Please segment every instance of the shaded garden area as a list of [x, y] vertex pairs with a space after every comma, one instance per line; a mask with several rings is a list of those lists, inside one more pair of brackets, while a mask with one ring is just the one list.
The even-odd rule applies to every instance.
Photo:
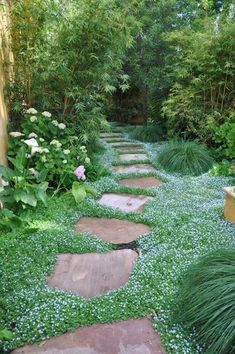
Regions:
[[234, 17], [235, 5], [230, 1], [190, 1], [186, 4], [179, 0], [139, 1], [49, 0], [4, 1], [0, 6], [1, 26], [1, 63], [2, 78], [0, 90], [1, 119], [0, 160], [0, 352], [33, 353], [66, 352], [111, 354], [126, 353], [209, 353], [235, 353], [234, 307], [235, 299], [235, 250], [235, 123], [234, 98], [235, 32]]

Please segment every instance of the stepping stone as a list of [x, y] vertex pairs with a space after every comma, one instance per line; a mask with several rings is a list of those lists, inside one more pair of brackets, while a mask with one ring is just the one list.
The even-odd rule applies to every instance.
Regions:
[[147, 188], [159, 186], [163, 185], [163, 182], [160, 180], [154, 177], [142, 177], [140, 178], [132, 178], [122, 179], [119, 181], [120, 183], [129, 187], [136, 187]]
[[78, 328], [77, 330], [71, 333], [67, 333], [60, 336], [49, 339], [38, 344], [27, 345], [22, 348], [16, 349], [12, 354], [95, 354], [166, 354], [162, 347], [160, 337], [157, 332], [153, 329], [151, 321], [146, 318], [141, 318], [141, 319], [116, 322], [108, 324], [98, 324], [87, 327]]
[[148, 160], [148, 156], [145, 154], [122, 154], [117, 157], [122, 161], [140, 160]]
[[[118, 147], [118, 146], [122, 147], [123, 144], [126, 148], [127, 147], [132, 146], [130, 141], [124, 141], [126, 142], [122, 141], [117, 141], [119, 142], [114, 142], [110, 144], [114, 147]], [[139, 147], [141, 147], [140, 145]]]
[[113, 166], [113, 170], [119, 173], [124, 173], [122, 174], [129, 173], [146, 173], [155, 171], [154, 167], [149, 164], [137, 164], [133, 165], [123, 165]]
[[127, 283], [131, 272], [138, 255], [135, 251], [128, 249], [124, 249], [105, 253], [70, 254], [60, 254], [57, 259], [54, 273], [48, 278], [48, 285], [51, 287], [55, 287], [60, 289], [74, 292], [86, 298], [91, 298], [106, 293], [111, 290], [116, 289]]
[[105, 137], [103, 138], [110, 137], [115, 137], [113, 136], [118, 137], [123, 135], [120, 133], [115, 133], [111, 132], [109, 133], [100, 133], [100, 137]]
[[100, 199], [99, 204], [119, 209], [126, 212], [138, 212], [143, 210], [144, 206], [144, 204], [153, 199], [153, 198], [148, 196], [142, 195], [133, 195], [124, 193], [122, 194], [108, 193], [104, 193]]
[[134, 150], [132, 151], [137, 150], [141, 150], [143, 147], [139, 145], [130, 145], [128, 146], [121, 146], [117, 148], [120, 150], [125, 151]]
[[105, 139], [107, 143], [112, 143], [110, 144], [117, 143], [129, 143], [129, 140], [127, 140], [123, 138], [117, 138], [119, 139], [115, 138], [113, 139]]
[[117, 244], [128, 243], [133, 241], [139, 237], [139, 236], [150, 232], [150, 228], [146, 225], [132, 222], [124, 220], [104, 218], [90, 217], [82, 217], [77, 224], [75, 228], [77, 232], [86, 232], [92, 235], [94, 235], [103, 240], [111, 242]]

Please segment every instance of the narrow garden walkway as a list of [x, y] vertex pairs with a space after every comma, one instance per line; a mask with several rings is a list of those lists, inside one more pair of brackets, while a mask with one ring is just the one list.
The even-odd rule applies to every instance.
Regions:
[[[54, 271], [48, 279], [48, 286], [79, 294], [88, 300], [123, 286], [128, 282], [130, 275], [138, 257], [138, 251], [135, 245], [135, 240], [141, 235], [151, 232], [150, 227], [144, 224], [114, 218], [96, 217], [81, 217], [76, 226], [76, 231], [92, 235], [116, 245], [117, 249], [104, 253], [96, 253], [74, 254], [67, 253], [59, 254]], [[68, 354], [164, 354], [159, 334], [154, 330], [150, 319], [146, 317], [107, 324], [100, 324], [79, 328], [73, 332], [49, 339], [39, 344], [29, 345], [14, 351], [14, 354], [29, 353], [55, 354], [59, 353]], [[113, 167], [113, 171], [124, 175], [119, 181], [120, 185], [136, 188], [160, 187], [163, 183], [155, 177], [151, 176], [144, 177], [138, 174], [154, 171], [146, 153], [142, 148], [142, 145], [134, 144], [129, 140], [123, 138], [121, 133], [102, 133], [101, 138], [120, 152], [118, 158], [121, 164]], [[112, 193], [108, 192], [101, 195], [98, 204], [119, 209], [124, 212], [130, 212], [141, 213], [146, 203], [152, 200], [151, 196], [139, 194], [121, 193]], [[127, 178], [126, 173], [137, 173], [136, 177]]]

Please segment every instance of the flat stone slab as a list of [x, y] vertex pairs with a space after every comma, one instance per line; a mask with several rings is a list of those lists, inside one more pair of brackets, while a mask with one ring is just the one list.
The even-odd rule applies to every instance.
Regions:
[[121, 173], [146, 173], [155, 171], [154, 167], [149, 164], [137, 164], [133, 165], [123, 165], [113, 166], [113, 170], [116, 172]]
[[124, 139], [126, 138], [121, 138], [122, 137], [118, 138], [113, 138], [106, 139], [104, 140], [108, 143], [114, 144], [112, 143], [129, 143], [129, 140]]
[[124, 151], [129, 151], [134, 150], [132, 151], [139, 150], [143, 149], [143, 146], [139, 145], [130, 145], [128, 146], [122, 146], [118, 147], [119, 150]]
[[137, 153], [139, 154], [124, 154], [118, 155], [118, 158], [122, 161], [140, 160], [148, 160], [148, 156], [145, 154]]
[[134, 144], [129, 141], [117, 141], [119, 142], [114, 142], [110, 144], [114, 147], [120, 146], [118, 145], [122, 146], [123, 145], [126, 146], [124, 145], [129, 146], [133, 146], [130, 144]]
[[135, 251], [128, 249], [124, 249], [105, 253], [70, 254], [60, 254], [57, 259], [54, 273], [48, 278], [48, 285], [51, 287], [55, 287], [60, 289], [74, 292], [86, 298], [91, 298], [106, 293], [111, 290], [116, 289], [127, 283], [134, 264], [138, 255]]
[[109, 324], [99, 324], [88, 327], [82, 327], [71, 333], [64, 334], [58, 337], [54, 337], [41, 343], [32, 345], [27, 345], [22, 348], [16, 349], [12, 354], [95, 354], [166, 354], [162, 347], [160, 337], [156, 331], [152, 327], [151, 321], [146, 318], [141, 318], [141, 319], [116, 322]]
[[125, 220], [92, 217], [82, 217], [76, 225], [75, 229], [79, 232], [86, 232], [92, 235], [94, 235], [103, 240], [111, 242], [115, 244], [119, 244], [132, 242], [139, 237], [139, 236], [150, 232], [150, 228], [146, 225], [132, 222]]
[[154, 177], [143, 177], [139, 178], [131, 178], [123, 179], [119, 180], [120, 184], [125, 185], [129, 187], [136, 187], [147, 188], [161, 186], [163, 185], [163, 182], [160, 180]]
[[100, 199], [99, 204], [105, 205], [110, 207], [117, 208], [123, 211], [128, 212], [135, 212], [142, 211], [144, 207], [144, 203], [145, 204], [154, 198], [148, 196], [142, 195], [136, 195], [124, 193], [120, 194], [112, 193], [104, 193]]
[[127, 146], [122, 146], [116, 147], [117, 149], [123, 151], [128, 151], [126, 152], [133, 150], [133, 151], [138, 150], [143, 150], [143, 146], [139, 145], [129, 145]]
[[110, 137], [108, 138], [113, 137], [120, 137], [123, 135], [120, 133], [115, 133], [112, 132], [108, 133], [100, 133], [100, 137], [107, 138], [105, 137]]

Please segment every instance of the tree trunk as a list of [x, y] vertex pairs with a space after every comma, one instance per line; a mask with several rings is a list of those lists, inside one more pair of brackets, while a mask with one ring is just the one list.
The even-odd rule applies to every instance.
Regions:
[[0, 0], [0, 164], [6, 165], [7, 161], [7, 136], [8, 114], [8, 109], [7, 104], [4, 93], [5, 85], [8, 80], [12, 78], [13, 56], [11, 51], [10, 22], [10, 13], [9, 15], [10, 1], [8, 0]]

